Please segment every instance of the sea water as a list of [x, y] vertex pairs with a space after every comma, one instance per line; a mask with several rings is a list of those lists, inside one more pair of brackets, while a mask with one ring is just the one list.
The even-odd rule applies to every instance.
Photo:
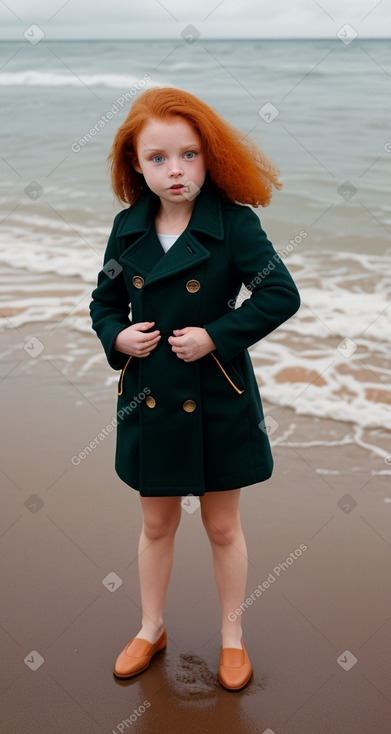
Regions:
[[[0, 42], [0, 90], [2, 102], [0, 275], [1, 295], [0, 327], [6, 331], [27, 324], [48, 323], [72, 331], [91, 333], [88, 306], [114, 216], [121, 208], [110, 190], [107, 158], [116, 129], [125, 119], [132, 101], [143, 88], [159, 85], [176, 85], [201, 97], [244, 133], [252, 137], [281, 170], [282, 191], [276, 192], [269, 207], [256, 209], [263, 227], [295, 279], [302, 297], [302, 308], [292, 319], [250, 349], [263, 397], [275, 405], [292, 407], [297, 413], [352, 422], [355, 426], [391, 429], [390, 318], [391, 267], [391, 212], [389, 186], [391, 167], [390, 94], [390, 41], [358, 39], [348, 45], [337, 40], [281, 40], [202, 41], [190, 43], [178, 38], [171, 41], [42, 41], [34, 47], [27, 42]], [[97, 343], [91, 339], [79, 368], [97, 359]]]

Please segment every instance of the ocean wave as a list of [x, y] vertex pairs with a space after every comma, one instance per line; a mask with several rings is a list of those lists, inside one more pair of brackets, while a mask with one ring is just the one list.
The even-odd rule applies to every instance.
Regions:
[[[45, 72], [37, 70], [26, 70], [17, 72], [3, 72], [0, 76], [0, 86], [38, 86], [42, 87], [79, 86], [84, 84], [89, 87], [93, 87], [102, 86], [112, 88], [128, 89], [140, 82], [139, 78], [135, 76], [114, 74], [87, 74], [75, 75], [71, 73], [67, 74], [63, 74], [54, 72]], [[152, 85], [148, 82], [145, 82], [145, 87]]]
[[[350, 364], [349, 371], [345, 372], [346, 364], [335, 348], [330, 347], [326, 355], [324, 349], [315, 359], [309, 360], [297, 354], [292, 354], [287, 344], [281, 343], [277, 361], [275, 344], [271, 336], [262, 345], [253, 350], [253, 357], [261, 353], [264, 364], [255, 366], [255, 372], [261, 387], [261, 395], [273, 405], [292, 408], [298, 415], [309, 415], [344, 422], [349, 422], [365, 428], [384, 428], [391, 432], [391, 392], [382, 382], [391, 379], [391, 368], [384, 368], [377, 379], [371, 360], [362, 367], [359, 357]], [[280, 327], [279, 338], [283, 339], [284, 327]]]
[[[277, 330], [250, 349], [262, 394], [271, 404], [290, 407], [297, 413], [353, 423], [368, 428], [380, 426], [391, 432], [391, 370], [387, 347], [391, 340], [390, 310], [391, 284], [388, 276], [391, 257], [329, 250], [295, 251], [286, 256], [285, 263], [292, 273], [300, 291], [302, 304], [298, 312]], [[0, 282], [1, 327], [6, 329], [40, 322], [65, 323], [69, 330], [86, 333], [90, 331], [88, 304], [101, 264], [107, 237], [106, 228], [99, 226], [86, 231], [80, 226], [80, 236], [69, 234], [69, 227], [57, 221], [54, 227], [41, 216], [37, 227], [26, 231], [25, 223], [19, 222], [19, 232], [9, 229], [7, 241], [0, 245], [0, 262], [3, 266]]]

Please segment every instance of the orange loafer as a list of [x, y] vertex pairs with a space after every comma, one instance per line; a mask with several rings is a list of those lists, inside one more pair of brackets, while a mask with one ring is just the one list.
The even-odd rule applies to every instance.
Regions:
[[230, 690], [240, 690], [248, 683], [252, 675], [253, 671], [244, 643], [241, 640], [242, 649], [232, 648], [222, 648], [220, 656], [220, 660], [218, 672], [218, 678], [221, 684], [226, 688]]
[[163, 631], [157, 642], [153, 644], [147, 640], [142, 638], [132, 638], [128, 644], [120, 654], [117, 659], [115, 664], [114, 673], [118, 678], [126, 678], [134, 676], [140, 673], [148, 668], [152, 658], [155, 654], [166, 647], [167, 641], [166, 629], [163, 627]]

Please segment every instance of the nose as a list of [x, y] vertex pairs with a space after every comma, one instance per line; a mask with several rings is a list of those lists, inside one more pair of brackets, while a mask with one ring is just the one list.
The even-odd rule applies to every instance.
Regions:
[[179, 175], [183, 175], [183, 168], [181, 164], [181, 161], [177, 159], [169, 162], [169, 169], [170, 169], [169, 174], [172, 178]]

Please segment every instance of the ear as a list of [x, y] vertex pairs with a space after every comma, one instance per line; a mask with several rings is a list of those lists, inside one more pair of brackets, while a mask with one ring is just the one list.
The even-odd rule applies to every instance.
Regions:
[[140, 166], [137, 158], [135, 154], [131, 154], [131, 162], [133, 167], [135, 171], [141, 174], [142, 174], [142, 170]]

